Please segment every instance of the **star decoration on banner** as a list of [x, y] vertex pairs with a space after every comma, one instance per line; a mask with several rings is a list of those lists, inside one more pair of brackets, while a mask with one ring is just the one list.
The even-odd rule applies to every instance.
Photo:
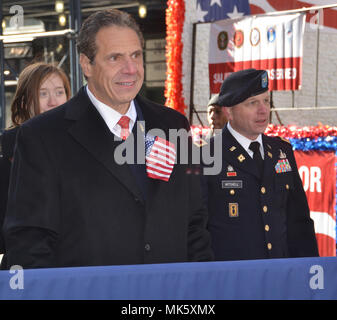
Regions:
[[235, 5], [234, 4], [234, 8], [232, 13], [227, 13], [227, 16], [231, 19], [233, 19], [241, 17], [244, 15], [244, 12], [238, 12], [237, 6]]
[[231, 19], [239, 17], [250, 14], [250, 8], [248, 0], [196, 0], [196, 14], [195, 21], [208, 22], [215, 21], [230, 18]]
[[197, 1], [196, 16], [196, 21], [199, 22], [203, 22], [205, 21], [205, 17], [208, 13], [208, 10], [202, 10], [201, 4], [198, 2]]
[[211, 7], [216, 4], [220, 7], [222, 6], [221, 0], [211, 0], [210, 4], [210, 8]]

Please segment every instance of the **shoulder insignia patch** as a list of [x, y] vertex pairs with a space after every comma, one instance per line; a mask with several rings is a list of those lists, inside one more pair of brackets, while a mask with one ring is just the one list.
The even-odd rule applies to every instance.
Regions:
[[287, 142], [288, 144], [292, 144], [291, 143], [289, 140], [282, 137], [279, 137], [282, 141]]

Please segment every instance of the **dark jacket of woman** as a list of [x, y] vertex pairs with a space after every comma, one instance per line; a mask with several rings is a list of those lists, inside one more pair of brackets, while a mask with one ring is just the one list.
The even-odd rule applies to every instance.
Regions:
[[3, 239], [2, 228], [6, 210], [8, 194], [9, 182], [10, 173], [12, 158], [13, 158], [16, 135], [19, 127], [15, 127], [4, 131], [2, 135], [0, 135], [0, 254], [4, 252], [4, 243]]

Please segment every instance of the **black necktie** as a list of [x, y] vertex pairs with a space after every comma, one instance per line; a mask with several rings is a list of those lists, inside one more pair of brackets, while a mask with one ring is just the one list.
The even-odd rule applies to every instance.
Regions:
[[256, 141], [255, 141], [250, 144], [249, 149], [253, 151], [253, 159], [256, 163], [260, 173], [261, 176], [263, 172], [263, 160], [261, 156], [260, 149], [260, 143]]

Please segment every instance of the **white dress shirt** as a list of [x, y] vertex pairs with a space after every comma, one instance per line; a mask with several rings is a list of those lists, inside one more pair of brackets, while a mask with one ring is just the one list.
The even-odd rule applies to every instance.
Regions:
[[[117, 123], [123, 115], [118, 112], [112, 108], [98, 100], [89, 89], [86, 85], [87, 92], [90, 99], [93, 104], [102, 117], [111, 132], [115, 135], [121, 138], [121, 127]], [[129, 130], [131, 133], [137, 118], [137, 114], [135, 106], [133, 100], [132, 100], [129, 108], [125, 115], [130, 118], [129, 126]]]
[[264, 158], [264, 150], [262, 140], [262, 136], [260, 133], [259, 135], [255, 140], [251, 140], [245, 137], [232, 128], [233, 127], [229, 124], [231, 123], [229, 122], [227, 123], [227, 127], [229, 131], [242, 147], [244, 148], [251, 158], [253, 158], [253, 151], [249, 149], [250, 143], [256, 141], [260, 143], [260, 152], [263, 160]]

